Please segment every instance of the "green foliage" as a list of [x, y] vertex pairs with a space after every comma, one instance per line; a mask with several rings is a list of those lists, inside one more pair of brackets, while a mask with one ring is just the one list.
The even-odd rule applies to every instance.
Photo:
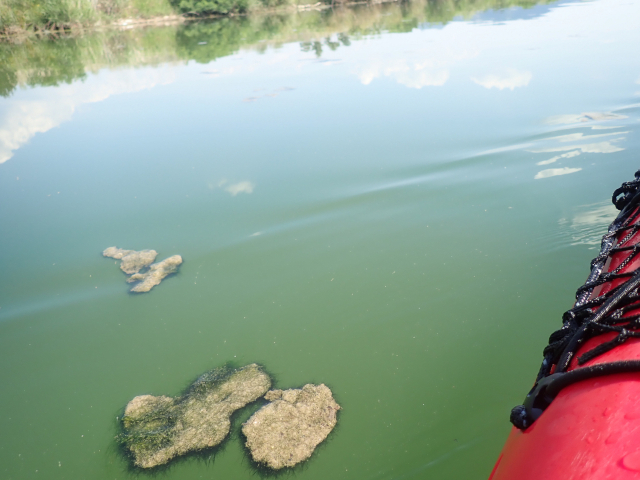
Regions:
[[246, 11], [249, 3], [248, 0], [174, 0], [172, 3], [180, 12], [193, 15], [214, 14], [241, 13]]
[[296, 0], [171, 0], [172, 6], [181, 13], [191, 15], [225, 14], [234, 13], [243, 13], [249, 10], [264, 7], [275, 7], [288, 4], [293, 4]]
[[88, 26], [94, 24], [98, 21], [109, 22], [119, 18], [128, 17], [146, 17], [175, 14], [174, 10], [168, 0], [0, 0], [0, 33], [8, 31], [13, 28], [30, 31], [42, 31], [79, 26]]
[[97, 8], [91, 0], [3, 0], [0, 4], [0, 31], [12, 26], [26, 28], [33, 26], [44, 28], [54, 26], [77, 24], [86, 24], [96, 21], [99, 17]]
[[129, 8], [127, 12], [127, 16], [137, 18], [148, 18], [160, 16], [172, 15], [176, 13], [169, 1], [147, 0], [131, 0]]
[[[288, 5], [298, 3], [294, 0], [261, 0], [261, 4], [266, 7], [277, 7], [283, 5]], [[299, 3], [303, 3], [305, 2], [301, 2]]]

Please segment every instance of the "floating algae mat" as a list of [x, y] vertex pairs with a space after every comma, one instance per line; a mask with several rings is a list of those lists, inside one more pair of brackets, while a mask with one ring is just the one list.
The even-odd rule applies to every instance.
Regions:
[[331, 392], [326, 386], [305, 385], [302, 389], [280, 390], [269, 391], [271, 384], [270, 376], [256, 363], [237, 369], [226, 367], [215, 369], [200, 376], [182, 396], [174, 397], [145, 395], [137, 396], [127, 404], [122, 420], [123, 431], [117, 438], [131, 456], [135, 467], [150, 468], [165, 464], [174, 458], [192, 452], [196, 452], [219, 445], [228, 435], [230, 428], [230, 418], [233, 413], [263, 396], [272, 402], [259, 409], [244, 425], [243, 430], [254, 461], [273, 469], [293, 466], [309, 458], [318, 444], [323, 441], [336, 424], [336, 414], [340, 407], [333, 399]]
[[[164, 278], [170, 274], [177, 272], [178, 267], [182, 262], [182, 257], [179, 255], [174, 255], [158, 263], [153, 263], [157, 255], [156, 250], [144, 250], [140, 251], [128, 250], [115, 247], [109, 247], [102, 252], [103, 256], [113, 258], [121, 261], [120, 269], [131, 277], [127, 278], [127, 283], [138, 282], [130, 291], [141, 293], [150, 291], [153, 287], [161, 283]], [[139, 271], [147, 267], [147, 271], [139, 273]]]
[[306, 384], [302, 389], [276, 390], [269, 391], [264, 397], [272, 402], [259, 409], [243, 426], [242, 431], [247, 439], [246, 446], [250, 451], [254, 461], [265, 465], [274, 470], [293, 466], [309, 458], [317, 446], [325, 439], [335, 426], [337, 421], [337, 411], [341, 408], [335, 401], [329, 388], [323, 384], [319, 385]]
[[157, 256], [157, 252], [154, 250], [146, 250], [138, 251], [130, 250], [114, 247], [109, 247], [103, 251], [103, 256], [113, 258], [121, 261], [120, 267], [123, 272], [127, 274], [133, 274], [137, 273], [142, 269], [152, 264]]
[[122, 421], [124, 431], [118, 438], [131, 454], [135, 465], [144, 468], [149, 468], [164, 464], [177, 456], [215, 446], [221, 443], [229, 432], [232, 413], [263, 396], [271, 387], [271, 379], [258, 365], [252, 364], [239, 369], [221, 368], [205, 373], [192, 384], [184, 395], [175, 398], [164, 396], [141, 395], [131, 400], [126, 407]]

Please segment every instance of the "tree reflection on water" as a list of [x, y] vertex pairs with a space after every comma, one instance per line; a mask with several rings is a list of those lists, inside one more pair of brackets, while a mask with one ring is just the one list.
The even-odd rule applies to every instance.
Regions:
[[104, 68], [123, 66], [157, 65], [162, 63], [195, 61], [201, 63], [208, 63], [218, 58], [230, 55], [244, 48], [262, 52], [271, 47], [276, 48], [284, 43], [299, 42], [302, 50], [321, 56], [325, 48], [333, 51], [342, 46], [348, 47], [352, 40], [385, 32], [407, 32], [424, 25], [448, 23], [457, 17], [470, 18], [479, 12], [516, 7], [529, 8], [548, 1], [522, 0], [492, 0], [432, 1], [416, 0], [411, 2], [358, 5], [351, 8], [340, 8], [282, 14], [227, 17], [213, 20], [187, 23], [182, 25], [122, 30], [110, 30], [57, 38], [42, 38], [32, 37], [18, 43], [0, 43], [0, 95], [8, 96], [19, 86], [44, 86], [68, 83]]

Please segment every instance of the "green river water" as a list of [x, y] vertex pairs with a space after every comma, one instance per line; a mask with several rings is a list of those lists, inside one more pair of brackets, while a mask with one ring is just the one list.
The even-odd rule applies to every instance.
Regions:
[[[307, 463], [285, 476], [298, 479], [487, 479], [509, 431], [509, 410], [523, 399], [534, 378], [549, 334], [560, 324], [615, 212], [609, 200], [613, 190], [640, 168], [640, 56], [640, 1], [599, 1], [514, 5], [492, 2], [392, 4], [121, 31], [0, 45], [0, 479], [145, 479], [154, 475], [131, 470], [115, 444], [119, 416], [129, 399], [143, 393], [177, 395], [203, 371], [228, 363], [265, 365], [280, 389], [325, 382], [342, 408], [337, 427]], [[257, 474], [243, 449], [239, 427], [253, 409], [236, 414], [231, 437], [219, 450], [174, 462], [156, 475], [168, 479], [255, 479]], [[158, 250], [159, 260], [178, 253], [185, 259], [180, 271], [146, 294], [129, 294], [124, 274], [101, 251], [111, 246]]]

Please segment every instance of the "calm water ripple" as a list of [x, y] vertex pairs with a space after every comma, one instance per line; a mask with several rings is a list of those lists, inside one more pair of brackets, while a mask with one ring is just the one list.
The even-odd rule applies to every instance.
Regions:
[[[486, 479], [507, 435], [509, 408], [521, 402], [536, 373], [543, 347], [584, 279], [600, 238], [615, 212], [608, 202], [612, 191], [639, 169], [640, 1], [518, 2], [506, 9], [489, 0], [444, 8], [442, 2], [416, 2], [286, 15], [224, 19], [217, 21], [0, 45], [0, 328], [0, 432], [0, 477], [4, 479], [130, 479], [137, 475], [115, 448], [116, 418], [131, 398], [142, 393], [176, 395], [201, 373], [226, 362], [264, 364], [280, 389], [325, 382], [343, 407], [337, 429], [295, 476], [306, 479], [397, 478]], [[160, 259], [179, 253], [184, 259], [179, 272], [146, 294], [130, 295], [123, 272], [100, 252], [110, 246], [157, 249]], [[161, 473], [168, 478], [254, 478], [237, 429], [251, 412], [243, 410], [234, 420], [234, 436], [218, 451], [179, 461]]]

